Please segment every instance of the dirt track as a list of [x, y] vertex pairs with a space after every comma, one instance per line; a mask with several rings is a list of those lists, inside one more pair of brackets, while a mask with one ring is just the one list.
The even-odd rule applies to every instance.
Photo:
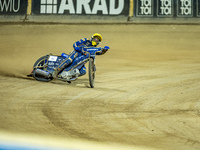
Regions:
[[[148, 149], [177, 150], [200, 150], [200, 144], [200, 41], [200, 26], [172, 25], [62, 25], [15, 25], [11, 26], [1, 25], [0, 28], [0, 97], [0, 134], [32, 136], [40, 136], [94, 142], [98, 144], [109, 145], [116, 145], [116, 143], [131, 148], [136, 147], [144, 147]], [[40, 82], [26, 77], [29, 73], [34, 62], [40, 57], [49, 53], [58, 54], [71, 51], [73, 43], [83, 37], [90, 37], [93, 32], [98, 32], [102, 34], [104, 39], [101, 46], [109, 45], [111, 48], [108, 53], [102, 56], [98, 56], [96, 62], [97, 67], [96, 84], [94, 89], [89, 88], [88, 79], [87, 75], [70, 84], [58, 81], [53, 81], [49, 83]]]

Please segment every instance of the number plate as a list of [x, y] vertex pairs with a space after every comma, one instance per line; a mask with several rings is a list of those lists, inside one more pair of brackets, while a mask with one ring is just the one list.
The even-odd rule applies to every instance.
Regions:
[[58, 56], [50, 56], [49, 59], [49, 61], [56, 61]]

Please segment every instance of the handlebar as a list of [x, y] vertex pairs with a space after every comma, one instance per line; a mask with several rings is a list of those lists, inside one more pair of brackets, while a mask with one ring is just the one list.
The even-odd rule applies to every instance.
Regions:
[[105, 48], [98, 47], [100, 48], [93, 47], [85, 48], [87, 47], [82, 47], [82, 51], [83, 50], [90, 53], [91, 54], [95, 54], [93, 53], [99, 52], [105, 50], [106, 50], [106, 51], [110, 49], [110, 47], [108, 46], [103, 47]]

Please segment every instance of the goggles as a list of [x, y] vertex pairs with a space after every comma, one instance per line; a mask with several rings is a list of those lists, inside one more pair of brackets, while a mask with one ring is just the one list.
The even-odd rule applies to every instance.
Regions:
[[93, 40], [94, 41], [97, 43], [101, 42], [100, 41], [98, 37], [94, 37]]

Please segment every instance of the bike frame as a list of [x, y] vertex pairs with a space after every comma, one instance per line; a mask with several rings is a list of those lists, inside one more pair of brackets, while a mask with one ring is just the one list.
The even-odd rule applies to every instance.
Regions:
[[[95, 57], [97, 52], [101, 52], [101, 49], [100, 48], [96, 48], [92, 47], [90, 48], [83, 48], [83, 49], [85, 52], [85, 54], [81, 56], [80, 56], [76, 59], [74, 60], [70, 66], [65, 69], [65, 71], [70, 71], [77, 68], [78, 69], [80, 69], [84, 64], [88, 62], [89, 58], [93, 58], [95, 61]], [[81, 61], [77, 60], [79, 59], [83, 59]]]

